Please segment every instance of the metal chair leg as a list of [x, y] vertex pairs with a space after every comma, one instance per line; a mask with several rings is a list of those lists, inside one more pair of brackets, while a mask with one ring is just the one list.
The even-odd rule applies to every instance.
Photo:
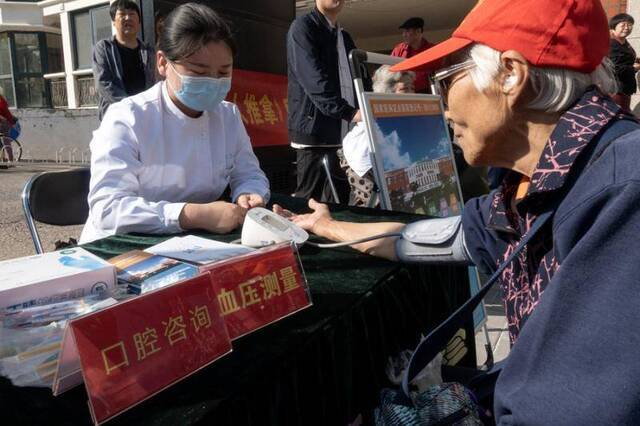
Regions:
[[485, 350], [487, 355], [487, 359], [481, 369], [489, 370], [493, 367], [494, 363], [494, 358], [493, 349], [491, 344], [490, 337], [488, 329], [487, 324], [483, 324], [483, 329], [486, 343], [485, 344]]
[[29, 180], [23, 189], [21, 196], [22, 200], [23, 211], [25, 215], [26, 223], [35, 247], [36, 254], [40, 254], [44, 253], [41, 241], [37, 230], [36, 225], [31, 213], [31, 209], [29, 197], [33, 183], [39, 175], [35, 175]]
[[375, 208], [378, 201], [379, 195], [379, 191], [376, 185], [373, 189], [370, 197], [366, 207], [369, 208]]
[[337, 191], [333, 182], [330, 170], [329, 163], [328, 154], [324, 154], [323, 158], [322, 159], [322, 163], [326, 173], [329, 184], [332, 194], [335, 203], [340, 203], [340, 202]]

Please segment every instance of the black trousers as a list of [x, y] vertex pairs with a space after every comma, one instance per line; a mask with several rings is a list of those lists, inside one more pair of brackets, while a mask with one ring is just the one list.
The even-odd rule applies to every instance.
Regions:
[[333, 197], [325, 169], [322, 162], [325, 155], [327, 156], [332, 180], [341, 203], [347, 204], [349, 200], [349, 186], [346, 175], [339, 165], [339, 160], [336, 152], [339, 148], [317, 148], [308, 148], [296, 149], [297, 165], [297, 185], [294, 196], [308, 199], [313, 197], [316, 201], [327, 202], [338, 202]]

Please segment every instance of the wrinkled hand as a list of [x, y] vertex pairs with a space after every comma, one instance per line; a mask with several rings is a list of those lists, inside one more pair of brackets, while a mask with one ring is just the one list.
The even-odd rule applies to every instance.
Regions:
[[193, 204], [189, 203], [184, 206], [179, 218], [180, 226], [184, 229], [204, 229], [216, 233], [227, 233], [235, 229], [243, 223], [247, 210], [239, 205], [222, 201], [216, 201], [205, 204]]
[[327, 204], [318, 203], [314, 199], [310, 199], [308, 205], [313, 211], [312, 213], [302, 214], [295, 214], [290, 211], [285, 209], [275, 203], [272, 210], [277, 214], [288, 219], [303, 229], [317, 234], [321, 234], [320, 227], [325, 226], [332, 220]]
[[288, 210], [277, 204], [274, 204], [272, 208], [273, 212], [285, 218], [290, 219], [295, 215], [294, 213]]
[[245, 209], [249, 209], [255, 207], [264, 207], [265, 204], [262, 196], [254, 193], [249, 194], [242, 194], [236, 199], [236, 204]]

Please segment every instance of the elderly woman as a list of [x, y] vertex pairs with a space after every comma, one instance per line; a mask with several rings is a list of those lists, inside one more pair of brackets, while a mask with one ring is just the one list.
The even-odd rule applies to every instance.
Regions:
[[[369, 144], [365, 122], [359, 121], [344, 138], [342, 143], [343, 147], [338, 152], [341, 168], [345, 170], [351, 190], [349, 204], [357, 206], [370, 206], [370, 202], [375, 183], [372, 168]], [[414, 93], [415, 73], [410, 71], [396, 72], [390, 71], [390, 65], [381, 65], [373, 75], [373, 91], [377, 93]]]
[[[174, 9], [167, 17], [158, 43], [157, 68], [162, 81], [145, 91], [110, 106], [91, 142], [91, 179], [88, 199], [90, 212], [81, 237], [81, 243], [110, 235], [131, 232], [156, 233], [175, 233], [193, 229], [203, 229], [216, 233], [228, 232], [241, 224], [248, 209], [265, 203], [269, 196], [269, 184], [256, 159], [236, 105], [223, 101], [230, 90], [235, 47], [228, 24], [207, 5], [187, 3]], [[218, 199], [230, 185], [232, 203]]]
[[[640, 228], [640, 125], [605, 94], [610, 93], [614, 78], [602, 64], [608, 52], [609, 39], [606, 15], [599, 0], [483, 0], [472, 10], [450, 39], [394, 67], [402, 71], [447, 58], [451, 66], [437, 73], [448, 109], [447, 117], [470, 165], [499, 166], [510, 170], [498, 190], [467, 202], [458, 234], [436, 248], [414, 240], [409, 233], [355, 246], [361, 250], [396, 260], [425, 262], [470, 260], [487, 273], [497, 270], [539, 216], [551, 218], [508, 265], [499, 279], [503, 293], [512, 349], [496, 382], [494, 412], [497, 424], [637, 424], [640, 419], [640, 334], [638, 328], [640, 253], [634, 248]], [[311, 214], [293, 216], [292, 220], [319, 235], [339, 242], [404, 229], [401, 223], [362, 224], [333, 221], [326, 207], [310, 200]]]
[[635, 75], [639, 68], [640, 70], [640, 65], [637, 61], [636, 53], [627, 40], [633, 29], [634, 21], [633, 17], [625, 13], [621, 13], [612, 17], [609, 22], [610, 36], [610, 47], [609, 56], [614, 66], [615, 74], [618, 84], [618, 89], [613, 96], [614, 100], [625, 109], [630, 110], [630, 105], [631, 95], [636, 92], [637, 85]]

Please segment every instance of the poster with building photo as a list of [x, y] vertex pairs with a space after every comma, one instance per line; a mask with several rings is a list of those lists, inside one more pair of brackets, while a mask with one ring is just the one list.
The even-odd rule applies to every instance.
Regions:
[[461, 192], [455, 166], [450, 138], [443, 114], [439, 97], [431, 95], [400, 95], [365, 93], [367, 123], [371, 137], [372, 161], [375, 175], [380, 187], [383, 207], [395, 211], [401, 211], [439, 217], [460, 215], [462, 204]]

